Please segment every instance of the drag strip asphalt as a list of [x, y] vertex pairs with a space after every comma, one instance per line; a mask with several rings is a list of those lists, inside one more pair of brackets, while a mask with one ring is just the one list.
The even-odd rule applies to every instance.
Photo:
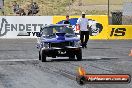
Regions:
[[60, 57], [55, 59], [49, 57], [47, 62], [42, 62], [38, 60], [38, 52], [35, 46], [37, 40], [35, 39], [0, 39], [0, 88], [132, 88], [132, 83], [126, 84], [87, 84], [82, 86], [76, 83], [76, 76], [78, 71], [78, 67], [81, 66], [85, 69], [88, 74], [128, 74], [132, 75], [132, 57], [128, 56], [132, 47], [132, 40], [90, 40], [88, 43], [87, 49], [82, 49], [83, 53], [83, 60], [81, 61], [71, 61], [67, 59], [69, 58], [64, 58]]

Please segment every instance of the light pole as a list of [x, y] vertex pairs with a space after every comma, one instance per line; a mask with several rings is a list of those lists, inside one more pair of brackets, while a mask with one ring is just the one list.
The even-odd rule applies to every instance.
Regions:
[[2, 0], [2, 6], [1, 11], [2, 9], [2, 14], [5, 15], [4, 8], [4, 0]]
[[31, 1], [31, 5], [32, 15], [33, 17], [33, 0]]
[[69, 10], [67, 14], [68, 15], [70, 15], [71, 5], [70, 7], [71, 3], [70, 0], [69, 1]]
[[110, 16], [110, 11], [109, 4], [110, 6], [110, 1], [108, 0], [108, 25], [110, 22], [109, 23], [110, 19], [109, 21]]

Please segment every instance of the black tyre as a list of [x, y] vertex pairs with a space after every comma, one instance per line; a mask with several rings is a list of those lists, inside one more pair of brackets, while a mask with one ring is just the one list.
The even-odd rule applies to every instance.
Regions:
[[75, 55], [72, 51], [69, 55], [69, 59], [72, 60], [76, 59], [75, 58]]
[[70, 57], [69, 55], [69, 60], [75, 60], [75, 55], [71, 55]]
[[42, 50], [41, 56], [41, 60], [42, 62], [46, 62], [46, 56], [44, 50]]
[[82, 59], [82, 50], [80, 49], [77, 53], [76, 51], [76, 55], [77, 61], [81, 61]]
[[41, 60], [41, 55], [39, 50], [39, 60]]

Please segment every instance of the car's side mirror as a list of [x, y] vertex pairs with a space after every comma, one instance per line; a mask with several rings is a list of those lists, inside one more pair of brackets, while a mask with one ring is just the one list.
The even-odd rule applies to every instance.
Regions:
[[37, 32], [36, 35], [37, 37], [41, 37], [41, 36], [40, 32]]

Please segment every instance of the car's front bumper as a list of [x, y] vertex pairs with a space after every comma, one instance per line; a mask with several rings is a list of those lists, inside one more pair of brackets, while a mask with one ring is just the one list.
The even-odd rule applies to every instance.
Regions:
[[55, 56], [62, 57], [68, 57], [72, 55], [76, 55], [79, 51], [80, 53], [81, 48], [79, 47], [67, 47], [63, 48], [53, 47], [51, 48], [47, 48], [49, 49], [42, 48], [43, 51], [46, 56], [51, 57], [57, 57]]

